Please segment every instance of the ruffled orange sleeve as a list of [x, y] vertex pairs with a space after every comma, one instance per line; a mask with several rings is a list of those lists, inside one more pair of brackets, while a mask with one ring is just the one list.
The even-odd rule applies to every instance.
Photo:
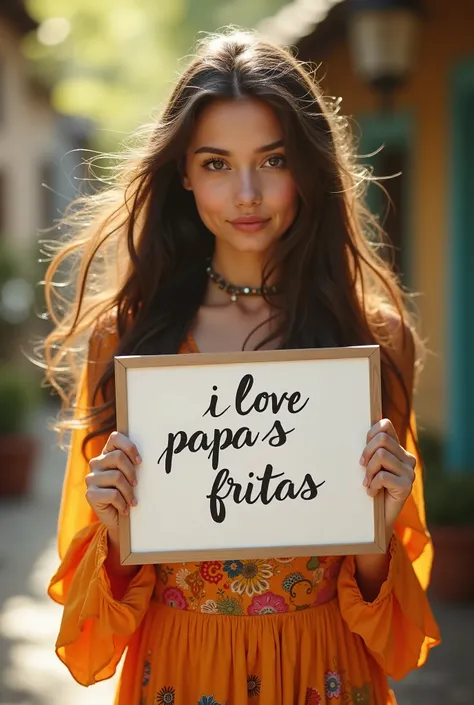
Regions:
[[[364, 602], [355, 578], [355, 556], [348, 556], [344, 559], [338, 581], [338, 595], [341, 613], [351, 631], [360, 635], [371, 653], [387, 675], [398, 680], [425, 663], [429, 650], [440, 642], [439, 630], [429, 605], [426, 592], [429, 582], [433, 553], [432, 543], [426, 525], [421, 462], [417, 457], [416, 476], [412, 492], [401, 513], [389, 548], [390, 556], [389, 574], [374, 602]], [[417, 456], [415, 444], [411, 440], [407, 442], [407, 450]], [[412, 428], [416, 427], [412, 416]]]
[[61, 625], [56, 644], [56, 652], [61, 661], [68, 667], [72, 675], [81, 685], [88, 686], [112, 676], [131, 637], [139, 627], [146, 611], [155, 585], [155, 574], [152, 566], [142, 566], [139, 571], [129, 582], [121, 599], [114, 599], [109, 578], [104, 566], [107, 555], [107, 529], [97, 522], [85, 528], [75, 536], [50, 586], [50, 595], [55, 599], [57, 586], [68, 587]]
[[[146, 613], [155, 583], [155, 571], [152, 565], [144, 565], [125, 587], [120, 601], [114, 598], [104, 563], [107, 556], [107, 531], [97, 520], [85, 497], [85, 476], [89, 472], [88, 463], [82, 452], [82, 443], [89, 429], [80, 427], [73, 432], [67, 461], [58, 526], [58, 550], [62, 563], [50, 582], [48, 593], [51, 598], [65, 607], [56, 644], [56, 653], [80, 684], [89, 685], [112, 676], [128, 642]], [[78, 414], [90, 406], [95, 385], [114, 349], [112, 338], [95, 334], [91, 341], [88, 362], [85, 367], [79, 387], [76, 407]], [[87, 454], [89, 458], [100, 454], [106, 439], [99, 435], [87, 445]]]

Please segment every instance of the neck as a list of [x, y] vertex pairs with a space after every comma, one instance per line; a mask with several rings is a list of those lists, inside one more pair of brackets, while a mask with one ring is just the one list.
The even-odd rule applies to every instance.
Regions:
[[[227, 284], [237, 287], [248, 287], [258, 289], [262, 287], [262, 280], [263, 272], [267, 259], [263, 254], [255, 253], [228, 252], [216, 247], [211, 265], [214, 272], [222, 277]], [[205, 300], [206, 305], [236, 305], [227, 291], [222, 290], [215, 282], [210, 280], [208, 284]], [[245, 308], [253, 311], [268, 306], [262, 296], [240, 297], [235, 300]], [[265, 286], [270, 286], [274, 281], [267, 281]]]
[[[259, 288], [262, 284], [263, 271], [267, 260], [266, 257], [259, 253], [242, 253], [236, 252], [228, 253], [216, 248], [212, 261], [212, 266], [213, 270], [225, 279], [228, 283], [238, 287], [247, 286], [254, 288]], [[269, 281], [265, 283], [270, 286], [274, 281]]]

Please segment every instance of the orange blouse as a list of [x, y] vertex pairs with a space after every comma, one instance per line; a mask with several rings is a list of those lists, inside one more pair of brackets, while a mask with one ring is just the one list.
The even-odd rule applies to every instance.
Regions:
[[[354, 577], [355, 559], [351, 556], [216, 561], [142, 566], [128, 585], [121, 600], [114, 599], [104, 564], [107, 553], [107, 531], [97, 520], [85, 499], [84, 478], [89, 468], [80, 450], [86, 430], [74, 431], [66, 470], [59, 522], [59, 552], [62, 562], [50, 585], [48, 594], [65, 608], [56, 647], [57, 653], [79, 683], [89, 685], [112, 676], [126, 648], [127, 652], [116, 702], [120, 705], [170, 704], [175, 705], [242, 705], [251, 701], [257, 705], [332, 704], [385, 705], [396, 702], [387, 684], [387, 675], [399, 679], [425, 662], [429, 648], [439, 643], [439, 633], [425, 594], [432, 562], [432, 545], [426, 529], [421, 471], [418, 467], [414, 488], [402, 511], [389, 549], [391, 558], [388, 577], [373, 603], [364, 602]], [[113, 356], [116, 342], [112, 334], [104, 334], [91, 341], [91, 359], [83, 374], [77, 408], [86, 408], [103, 365]], [[100, 454], [106, 439], [94, 438], [88, 450], [90, 457]], [[188, 342], [180, 352], [197, 352]]]

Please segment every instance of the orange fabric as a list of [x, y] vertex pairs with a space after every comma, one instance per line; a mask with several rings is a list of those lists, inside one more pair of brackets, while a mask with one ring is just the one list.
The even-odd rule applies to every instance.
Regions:
[[[81, 683], [86, 685], [112, 677], [129, 638], [138, 629], [155, 586], [155, 572], [153, 566], [143, 566], [130, 582], [127, 590], [121, 602], [115, 601], [112, 596], [110, 582], [103, 565], [107, 554], [107, 530], [96, 522], [79, 532], [73, 540], [58, 571], [52, 580], [52, 586], [62, 585], [62, 595], [65, 605], [57, 648], [58, 657], [70, 668], [72, 675]], [[55, 599], [58, 595], [52, 587], [50, 594]]]
[[391, 560], [388, 576], [377, 597], [372, 603], [364, 602], [354, 576], [355, 572], [355, 559], [352, 555], [345, 558], [338, 581], [338, 594], [341, 613], [351, 632], [361, 636], [369, 651], [385, 673], [396, 680], [400, 680], [413, 669], [422, 665], [426, 660], [429, 649], [439, 643], [439, 631], [428, 604], [427, 599], [405, 550], [396, 535], [391, 544]]
[[[79, 428], [73, 432], [67, 460], [58, 525], [58, 546], [59, 556], [63, 558], [74, 537], [81, 529], [90, 525], [96, 518], [85, 496], [85, 477], [89, 471], [82, 453], [82, 443], [91, 428]], [[109, 361], [113, 358], [117, 342], [116, 336], [105, 329], [103, 333], [97, 329], [91, 338], [88, 354], [88, 361], [83, 370], [77, 394], [76, 408], [78, 414], [83, 414], [85, 410], [91, 407], [96, 384], [101, 377]], [[88, 458], [96, 457], [101, 453], [106, 441], [106, 436], [96, 436], [87, 445], [87, 452]], [[96, 403], [101, 404], [104, 400], [99, 396]]]
[[158, 577], [155, 596], [158, 601], [181, 610], [195, 611], [207, 614], [225, 614], [231, 616], [281, 614], [303, 610], [323, 604], [334, 598], [337, 593], [337, 580], [343, 560], [341, 556], [308, 557], [292, 557], [198, 562], [194, 563], [162, 564], [156, 569]]
[[[286, 558], [272, 560], [189, 563], [142, 567], [131, 581], [120, 602], [113, 597], [104, 564], [107, 553], [107, 532], [97, 521], [84, 498], [84, 478], [89, 468], [80, 451], [86, 430], [76, 430], [69, 453], [60, 514], [58, 542], [62, 562], [48, 589], [51, 597], [65, 606], [56, 646], [58, 655], [81, 685], [89, 685], [111, 676], [127, 648], [116, 704], [241, 705], [250, 701], [256, 705], [335, 704], [384, 705], [396, 702], [387, 685], [387, 674], [397, 679], [424, 663], [430, 647], [439, 642], [439, 634], [424, 591], [429, 581], [432, 553], [431, 541], [426, 529], [420, 464], [412, 494], [404, 508], [390, 546], [390, 572], [374, 603], [364, 603], [354, 576], [354, 557]], [[110, 335], [91, 342], [91, 358], [82, 379], [77, 406], [87, 407], [97, 375], [106, 361], [112, 357], [116, 341]], [[99, 453], [106, 439], [99, 438], [90, 443], [89, 456]], [[182, 352], [193, 352], [193, 347], [183, 347]]]

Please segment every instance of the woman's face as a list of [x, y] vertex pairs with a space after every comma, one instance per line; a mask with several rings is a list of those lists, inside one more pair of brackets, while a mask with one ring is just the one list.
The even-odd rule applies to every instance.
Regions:
[[184, 187], [193, 192], [200, 217], [206, 226], [214, 235], [218, 249], [260, 254], [267, 252], [292, 224], [297, 214], [298, 198], [296, 185], [286, 163], [282, 129], [274, 112], [265, 102], [254, 99], [216, 100], [207, 105], [199, 115], [186, 156]]

